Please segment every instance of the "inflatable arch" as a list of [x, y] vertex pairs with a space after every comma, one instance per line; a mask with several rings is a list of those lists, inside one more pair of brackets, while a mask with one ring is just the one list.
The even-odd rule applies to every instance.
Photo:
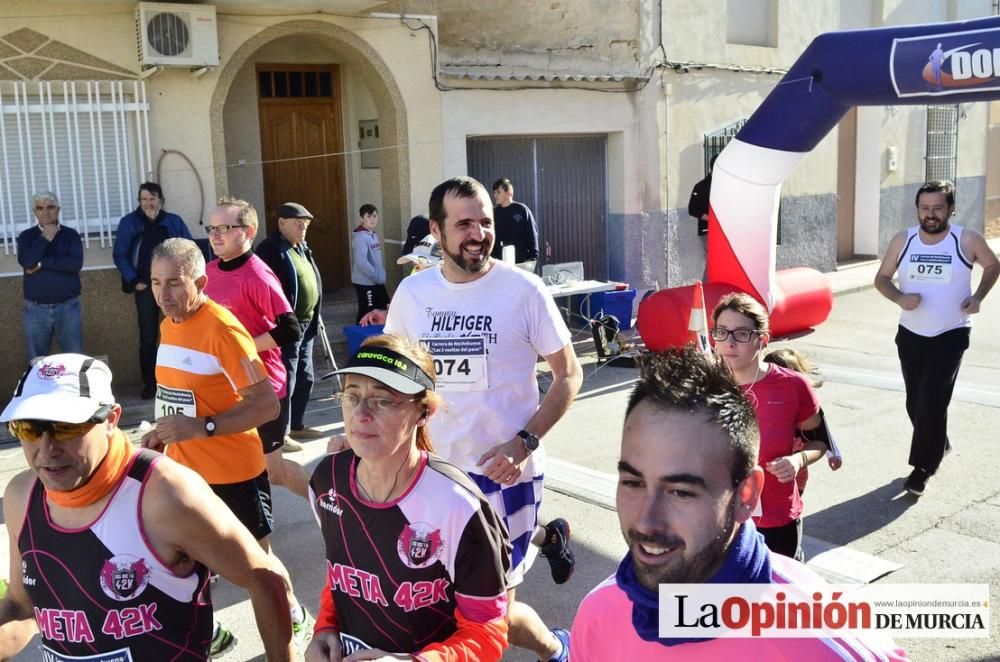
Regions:
[[[825, 321], [832, 307], [832, 294], [824, 275], [806, 267], [775, 272], [777, 218], [781, 184], [800, 162], [852, 107], [862, 105], [906, 105], [967, 102], [1000, 99], [1000, 16], [969, 21], [825, 33], [814, 40], [720, 155], [714, 166], [709, 212], [708, 279], [704, 289], [710, 312], [721, 293], [738, 289], [749, 293], [769, 307], [773, 334], [781, 335], [809, 328]], [[640, 318], [640, 330], [647, 345], [655, 349], [686, 342], [688, 319], [677, 320], [677, 330], [653, 331], [654, 321], [643, 325]], [[666, 289], [647, 299], [648, 313], [658, 319], [656, 298], [673, 296]], [[689, 306], [690, 288], [675, 288], [677, 298]]]

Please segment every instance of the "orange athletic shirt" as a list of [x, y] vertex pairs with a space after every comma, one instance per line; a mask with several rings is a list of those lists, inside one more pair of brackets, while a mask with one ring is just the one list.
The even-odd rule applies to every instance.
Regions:
[[[161, 324], [161, 340], [157, 355], [156, 374], [157, 383], [156, 418], [176, 412], [195, 417], [215, 415], [226, 411], [242, 400], [238, 391], [268, 379], [266, 369], [259, 359], [251, 336], [231, 312], [211, 300], [207, 300], [194, 315], [180, 324], [167, 317]], [[256, 477], [265, 470], [262, 443], [255, 428], [241, 433], [222, 435], [169, 444], [166, 451], [167, 456], [199, 473], [210, 484], [228, 484], [246, 481]]]

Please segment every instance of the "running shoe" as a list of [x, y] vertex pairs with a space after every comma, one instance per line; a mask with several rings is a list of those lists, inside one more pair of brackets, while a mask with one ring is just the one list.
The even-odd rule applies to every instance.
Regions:
[[215, 659], [219, 658], [223, 656], [235, 647], [236, 643], [236, 637], [224, 626], [220, 623], [216, 622], [216, 630], [210, 645], [209, 654], [210, 658]]
[[302, 451], [304, 449], [304, 445], [287, 435], [285, 435], [281, 451], [284, 453], [290, 453]]
[[571, 534], [570, 527], [567, 521], [560, 517], [549, 522], [545, 527], [546, 535], [544, 544], [540, 548], [541, 555], [548, 560], [553, 580], [557, 584], [562, 584], [568, 581], [572, 575], [575, 567], [575, 559], [570, 546], [570, 538]]
[[930, 474], [922, 468], [914, 468], [904, 484], [904, 490], [915, 496], [920, 496], [924, 493]]
[[547, 662], [569, 662], [570, 658], [570, 632], [561, 628], [553, 628], [549, 630], [561, 645], [561, 649], [557, 655], [550, 658]]
[[300, 608], [305, 616], [302, 621], [297, 623], [293, 621], [292, 626], [293, 641], [299, 654], [304, 654], [305, 650], [312, 638], [315, 624], [314, 619], [306, 608], [300, 605]]

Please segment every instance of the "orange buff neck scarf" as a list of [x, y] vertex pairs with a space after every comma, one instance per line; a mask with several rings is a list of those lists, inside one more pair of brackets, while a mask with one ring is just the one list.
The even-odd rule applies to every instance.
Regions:
[[61, 507], [76, 508], [87, 506], [95, 503], [108, 494], [119, 482], [127, 468], [135, 450], [122, 431], [117, 429], [110, 438], [107, 453], [87, 482], [81, 486], [70, 491], [58, 491], [46, 489], [46, 495], [50, 501]]

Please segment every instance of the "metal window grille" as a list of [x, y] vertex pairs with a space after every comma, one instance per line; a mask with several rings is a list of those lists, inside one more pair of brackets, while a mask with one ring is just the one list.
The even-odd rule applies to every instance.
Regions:
[[736, 121], [716, 131], [704, 134], [703, 138], [704, 166], [704, 171], [706, 175], [709, 170], [712, 158], [718, 155], [738, 133], [746, 123], [748, 119], [744, 118]]
[[925, 165], [925, 181], [936, 180], [945, 180], [955, 183], [957, 171], [957, 154], [959, 111], [959, 105], [927, 106]]
[[330, 98], [334, 97], [333, 76], [332, 71], [268, 71], [258, 71], [258, 90], [261, 98]]
[[41, 81], [34, 83], [13, 81], [0, 84], [0, 238], [6, 255], [15, 251], [17, 234], [35, 222], [31, 207], [31, 197], [36, 192], [50, 190], [59, 197], [61, 209], [60, 221], [80, 232], [88, 249], [93, 242], [102, 247], [109, 246], [119, 218], [134, 208], [137, 188], [152, 170], [145, 82], [139, 81]]

